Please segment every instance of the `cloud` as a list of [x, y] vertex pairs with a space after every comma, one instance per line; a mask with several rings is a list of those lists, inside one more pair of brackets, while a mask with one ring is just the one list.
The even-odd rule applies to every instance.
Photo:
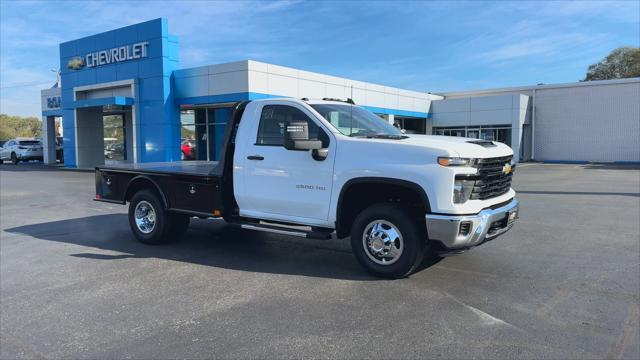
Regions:
[[580, 33], [560, 34], [552, 33], [541, 36], [528, 37], [510, 42], [479, 54], [478, 58], [484, 61], [491, 62], [499, 62], [526, 57], [537, 56], [549, 56], [576, 46], [598, 40], [599, 35], [595, 37]]

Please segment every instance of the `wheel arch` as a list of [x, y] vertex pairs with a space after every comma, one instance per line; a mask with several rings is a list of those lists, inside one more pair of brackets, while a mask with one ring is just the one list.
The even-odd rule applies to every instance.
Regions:
[[169, 202], [161, 188], [156, 182], [149, 177], [144, 175], [137, 175], [130, 180], [127, 184], [126, 189], [124, 196], [124, 201], [130, 201], [134, 194], [139, 191], [145, 189], [150, 189], [158, 194], [162, 202], [165, 209], [169, 208]]
[[[427, 193], [421, 186], [414, 182], [401, 179], [381, 177], [359, 177], [348, 180], [342, 187], [338, 199], [336, 209], [336, 232], [339, 238], [346, 237], [350, 233], [350, 229], [355, 217], [362, 209], [375, 203], [391, 202], [389, 198], [382, 200], [378, 199], [374, 200], [370, 198], [366, 201], [357, 200], [359, 204], [350, 209], [346, 207], [345, 201], [350, 201], [354, 196], [358, 196], [359, 192], [378, 191], [383, 190], [400, 191], [399, 195], [404, 198], [409, 194], [416, 194], [416, 200], [421, 212], [428, 213], [431, 211], [429, 199]], [[392, 192], [390, 197], [393, 198], [394, 193]]]

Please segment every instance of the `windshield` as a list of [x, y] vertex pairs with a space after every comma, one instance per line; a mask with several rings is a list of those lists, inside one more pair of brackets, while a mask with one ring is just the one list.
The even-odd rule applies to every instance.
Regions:
[[383, 119], [368, 111], [360, 107], [347, 104], [310, 104], [311, 107], [319, 113], [339, 131], [345, 135], [357, 137], [397, 137], [402, 138], [404, 137], [400, 130], [396, 128]]

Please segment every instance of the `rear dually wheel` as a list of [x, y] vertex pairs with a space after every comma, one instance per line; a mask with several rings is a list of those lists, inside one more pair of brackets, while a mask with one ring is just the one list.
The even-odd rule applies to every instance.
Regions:
[[187, 229], [189, 224], [190, 218], [184, 215], [170, 213], [165, 210], [160, 198], [155, 192], [146, 189], [136, 192], [130, 202], [128, 215], [130, 227], [135, 236], [140, 242], [153, 245], [166, 243], [179, 240]]

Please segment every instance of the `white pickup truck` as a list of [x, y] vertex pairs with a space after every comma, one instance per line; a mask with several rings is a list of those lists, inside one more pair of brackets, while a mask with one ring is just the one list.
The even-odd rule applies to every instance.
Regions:
[[494, 238], [510, 229], [518, 216], [518, 203], [511, 185], [514, 167], [512, 150], [505, 144], [477, 139], [418, 135], [407, 135], [370, 112], [347, 101], [282, 98], [236, 103], [227, 126], [220, 162], [191, 161], [131, 164], [96, 168], [96, 200], [129, 205], [129, 223], [136, 238], [144, 243], [157, 244], [179, 239], [187, 229], [191, 217], [219, 218], [243, 228], [318, 239], [350, 237], [351, 246], [357, 260], [369, 271], [379, 276], [398, 278], [406, 276], [416, 269], [426, 253], [444, 255], [460, 253]]

